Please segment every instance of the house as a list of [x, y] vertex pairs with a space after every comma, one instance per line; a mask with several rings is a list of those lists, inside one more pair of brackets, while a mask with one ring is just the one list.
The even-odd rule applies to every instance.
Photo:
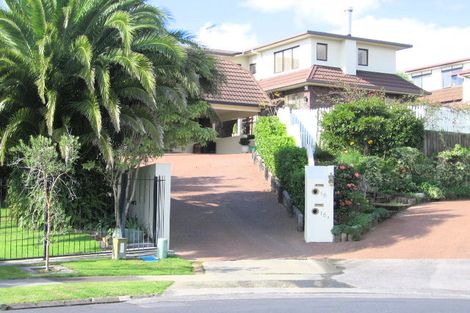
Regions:
[[330, 105], [331, 93], [344, 92], [345, 88], [352, 87], [372, 91], [382, 91], [389, 97], [398, 98], [404, 96], [419, 96], [425, 93], [422, 89], [396, 74], [396, 52], [413, 46], [405, 44], [315, 31], [308, 31], [301, 34], [273, 42], [248, 50], [239, 52], [217, 51], [218, 55], [232, 61], [253, 74], [265, 92], [269, 94], [271, 98], [282, 97], [285, 103], [291, 106], [306, 108], [314, 108], [325, 104]]
[[470, 102], [470, 58], [465, 58], [427, 66], [408, 70], [407, 72], [412, 78], [414, 84], [419, 87], [431, 92], [432, 94], [423, 98], [424, 101], [449, 105], [453, 105]]
[[241, 151], [237, 136], [232, 136], [236, 128], [238, 136], [242, 135], [242, 120], [257, 115], [263, 107], [279, 99], [290, 107], [301, 108], [314, 108], [334, 105], [334, 99], [343, 97], [347, 89], [354, 88], [374, 92], [383, 92], [387, 97], [396, 98], [407, 96], [417, 97], [427, 93], [424, 90], [396, 74], [396, 52], [412, 46], [406, 44], [314, 31], [308, 31], [301, 34], [273, 42], [244, 51], [207, 50], [215, 57], [220, 72], [225, 76], [225, 80], [221, 85], [217, 94], [206, 95], [205, 99], [216, 113], [220, 120], [215, 126], [221, 138], [216, 141], [212, 152], [221, 153], [235, 153]]

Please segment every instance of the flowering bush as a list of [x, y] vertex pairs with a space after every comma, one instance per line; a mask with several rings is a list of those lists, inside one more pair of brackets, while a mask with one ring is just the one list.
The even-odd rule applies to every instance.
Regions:
[[368, 200], [360, 190], [361, 175], [354, 167], [342, 164], [337, 166], [335, 174], [335, 201], [334, 205], [335, 213], [335, 224], [342, 224], [349, 220], [351, 217], [356, 215], [361, 212], [368, 210], [371, 206]]

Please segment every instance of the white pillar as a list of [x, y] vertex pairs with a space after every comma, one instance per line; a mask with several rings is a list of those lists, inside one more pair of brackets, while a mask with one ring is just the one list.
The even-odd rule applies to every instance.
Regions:
[[237, 119], [237, 135], [240, 136], [243, 134], [242, 127], [243, 129], [243, 119], [239, 119], [241, 118]]

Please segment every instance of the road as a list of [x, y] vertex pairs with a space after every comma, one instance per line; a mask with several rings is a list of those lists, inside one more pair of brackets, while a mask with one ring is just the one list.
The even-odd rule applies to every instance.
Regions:
[[281, 297], [277, 296], [254, 299], [214, 299], [164, 300], [156, 298], [149, 300], [138, 300], [128, 303], [82, 306], [65, 308], [52, 308], [29, 310], [29, 312], [40, 313], [61, 313], [65, 311], [71, 313], [101, 312], [106, 313], [125, 313], [129, 312], [140, 313], [181, 313], [185, 312], [198, 313], [239, 313], [243, 312], [258, 313], [283, 313], [287, 312], [306, 313], [374, 313], [378, 312], [383, 313], [395, 312], [406, 313], [459, 313], [470, 312], [470, 300], [466, 299], [394, 298], [383, 296], [368, 297], [359, 295], [332, 295], [324, 296], [302, 295]]

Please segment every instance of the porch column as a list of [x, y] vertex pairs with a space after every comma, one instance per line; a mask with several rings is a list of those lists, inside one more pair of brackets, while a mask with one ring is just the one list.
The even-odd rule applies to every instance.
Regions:
[[237, 135], [240, 136], [243, 134], [243, 129], [242, 131], [243, 125], [243, 119], [239, 119], [241, 118], [237, 119]]

